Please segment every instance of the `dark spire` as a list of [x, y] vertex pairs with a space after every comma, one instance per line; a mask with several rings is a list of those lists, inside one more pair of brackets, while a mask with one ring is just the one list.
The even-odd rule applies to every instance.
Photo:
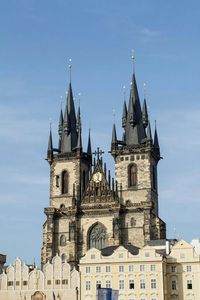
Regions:
[[88, 156], [92, 156], [92, 152], [91, 143], [90, 130], [89, 128], [88, 142], [87, 150], [87, 154]]
[[82, 143], [81, 128], [81, 117], [80, 108], [80, 104], [78, 108], [77, 117], [76, 126], [78, 134], [77, 149], [79, 149], [81, 152], [82, 148]]
[[130, 93], [129, 104], [127, 115], [126, 130], [125, 128], [126, 145], [131, 146], [140, 144], [144, 142], [146, 137], [145, 129], [143, 125], [142, 118], [142, 114], [137, 85], [136, 81], [135, 74], [133, 74]]
[[143, 124], [145, 128], [148, 126], [148, 114], [146, 100], [145, 98], [144, 101], [142, 111], [142, 118]]
[[123, 109], [122, 120], [122, 127], [125, 128], [126, 127], [127, 117], [127, 110], [126, 101], [124, 101]]
[[111, 150], [115, 150], [117, 147], [117, 136], [115, 122], [113, 125], [112, 134], [111, 149]]
[[62, 107], [61, 109], [59, 121], [58, 131], [59, 137], [59, 144], [58, 147], [60, 151], [61, 149], [62, 138], [63, 124], [63, 116]]
[[76, 148], [77, 144], [77, 134], [75, 109], [74, 105], [73, 94], [72, 89], [71, 82], [70, 82], [67, 95], [67, 100], [64, 117], [63, 124], [62, 140], [61, 147], [61, 152], [64, 153], [68, 152], [72, 152], [72, 150]]
[[155, 122], [155, 126], [154, 139], [154, 147], [156, 151], [157, 149], [157, 151], [160, 156], [160, 148], [159, 144], [157, 131], [156, 124]]
[[50, 126], [49, 138], [48, 142], [47, 157], [47, 161], [51, 164], [53, 160], [53, 146], [52, 137], [51, 124]]
[[148, 121], [147, 132], [147, 141], [152, 141], [152, 137], [151, 130], [150, 121]]

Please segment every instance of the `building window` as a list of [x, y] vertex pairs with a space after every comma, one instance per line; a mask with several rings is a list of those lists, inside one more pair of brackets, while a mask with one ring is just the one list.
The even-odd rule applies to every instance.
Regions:
[[146, 280], [142, 279], [140, 281], [140, 289], [145, 289], [145, 281]]
[[140, 265], [140, 272], [144, 272], [145, 270], [145, 265]]
[[60, 280], [55, 280], [55, 284], [58, 285], [60, 284]]
[[61, 235], [60, 238], [60, 246], [66, 246], [66, 236], [65, 235]]
[[187, 289], [192, 289], [192, 280], [187, 280]]
[[59, 187], [59, 177], [60, 176], [56, 175], [56, 187]]
[[133, 272], [134, 268], [134, 266], [133, 265], [129, 265], [129, 272]]
[[130, 166], [129, 164], [128, 171], [129, 187], [135, 187], [137, 184], [137, 166], [135, 164], [131, 164]]
[[104, 225], [100, 223], [98, 223], [93, 226], [92, 227], [89, 231], [89, 248], [96, 248], [100, 250], [105, 247], [106, 247], [107, 236], [106, 229]]
[[23, 285], [26, 286], [28, 285], [28, 281], [23, 281]]
[[172, 290], [177, 290], [177, 282], [174, 280], [172, 280]]
[[96, 273], [101, 273], [101, 268], [102, 267], [98, 266], [96, 268]]
[[97, 281], [96, 282], [96, 286], [97, 290], [99, 288], [101, 288], [101, 281], [99, 280]]
[[121, 265], [119, 267], [119, 272], [124, 272], [124, 267], [125, 266]]
[[87, 291], [91, 289], [91, 282], [90, 281], [86, 281], [86, 285], [85, 286]]
[[186, 268], [187, 272], [192, 272], [192, 268], [191, 265], [187, 265]]
[[107, 273], [111, 272], [111, 267], [110, 266], [106, 266], [106, 271]]
[[134, 289], [134, 280], [129, 280], [129, 289]]
[[150, 270], [151, 268], [151, 272], [155, 272], [156, 270], [156, 265], [151, 265], [151, 266]]
[[18, 282], [17, 280], [15, 283], [16, 286], [19, 286], [20, 284], [19, 280]]
[[90, 267], [87, 266], [86, 269], [86, 273], [90, 273]]
[[47, 285], [51, 285], [51, 280], [47, 280]]
[[62, 282], [63, 285], [67, 285], [68, 284], [68, 280], [67, 279], [63, 279]]
[[66, 170], [62, 172], [62, 194], [66, 194], [68, 193], [68, 189], [69, 179], [68, 173]]
[[62, 263], [67, 262], [67, 258], [66, 254], [63, 254], [61, 255]]
[[8, 281], [8, 286], [13, 286], [13, 281]]
[[106, 282], [106, 288], [111, 288], [111, 282], [112, 281], [108, 280]]
[[132, 226], [133, 228], [136, 224], [136, 221], [134, 217], [132, 217], [130, 221], [131, 228]]
[[156, 279], [151, 279], [151, 289], [156, 289]]
[[176, 266], [172, 266], [171, 269], [173, 273], [177, 272], [177, 267]]
[[124, 288], [124, 280], [119, 280], [119, 290], [123, 290]]

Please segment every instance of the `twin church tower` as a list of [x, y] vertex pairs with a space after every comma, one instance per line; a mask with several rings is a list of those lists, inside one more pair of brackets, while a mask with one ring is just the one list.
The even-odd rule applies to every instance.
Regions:
[[113, 125], [111, 144], [111, 153], [114, 159], [115, 167], [115, 180], [111, 175], [102, 159], [102, 151], [98, 148], [93, 154], [89, 133], [87, 151], [83, 150], [82, 144], [81, 119], [80, 106], [76, 115], [71, 81], [69, 85], [64, 114], [61, 110], [58, 129], [59, 141], [58, 149], [53, 147], [52, 134], [50, 130], [47, 157], [50, 167], [50, 198], [49, 207], [45, 208], [46, 219], [43, 228], [42, 265], [53, 258], [57, 253], [73, 265], [77, 265], [81, 257], [85, 254], [87, 250], [93, 247], [100, 249], [111, 246], [131, 244], [138, 247], [143, 247], [148, 240], [166, 239], [166, 225], [159, 217], [158, 209], [157, 166], [160, 156], [159, 144], [156, 128], [153, 139], [145, 98], [142, 109], [140, 102], [135, 75], [133, 73], [128, 106], [123, 103], [122, 124], [124, 131], [122, 139], [118, 139], [115, 126]]

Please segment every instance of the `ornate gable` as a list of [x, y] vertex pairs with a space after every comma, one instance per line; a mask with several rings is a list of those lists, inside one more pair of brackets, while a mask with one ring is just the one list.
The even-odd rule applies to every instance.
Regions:
[[[108, 174], [108, 178], [106, 172], [106, 166], [104, 171], [102, 165], [102, 160], [98, 159], [94, 166], [94, 168], [87, 186], [82, 199], [81, 207], [84, 208], [86, 204], [92, 207], [96, 206], [100, 207], [99, 208], [109, 204], [114, 204], [119, 205], [119, 200], [117, 183], [114, 182], [114, 179], [112, 179], [112, 183], [111, 185], [110, 171]], [[99, 206], [97, 205], [102, 204]]]

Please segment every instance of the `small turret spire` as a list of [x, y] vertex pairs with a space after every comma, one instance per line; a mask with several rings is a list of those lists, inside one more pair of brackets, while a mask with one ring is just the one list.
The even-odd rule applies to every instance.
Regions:
[[156, 150], [158, 155], [160, 156], [160, 148], [158, 138], [157, 129], [156, 122], [155, 120], [155, 125], [154, 140], [154, 145], [153, 143], [154, 147], [155, 151]]
[[152, 137], [151, 130], [150, 121], [148, 121], [147, 132], [147, 141], [152, 141]]
[[81, 127], [81, 119], [80, 106], [80, 102], [79, 100], [79, 105], [77, 115], [77, 119], [76, 123], [78, 136], [77, 145], [77, 150], [78, 148], [81, 152], [82, 148], [82, 142]]
[[53, 160], [53, 146], [52, 135], [51, 124], [51, 120], [50, 123], [50, 129], [48, 142], [47, 157], [47, 161], [51, 164]]
[[148, 115], [147, 106], [146, 99], [144, 99], [144, 101], [142, 111], [142, 121], [145, 128], [148, 126]]
[[116, 150], [117, 146], [117, 136], [115, 122], [113, 125], [112, 134], [111, 148], [111, 152], [113, 150]]
[[87, 154], [88, 156], [92, 156], [92, 152], [91, 143], [90, 130], [89, 128], [88, 142], [87, 150]]
[[122, 119], [122, 127], [125, 128], [126, 127], [127, 117], [127, 110], [126, 101], [124, 100], [123, 110]]

